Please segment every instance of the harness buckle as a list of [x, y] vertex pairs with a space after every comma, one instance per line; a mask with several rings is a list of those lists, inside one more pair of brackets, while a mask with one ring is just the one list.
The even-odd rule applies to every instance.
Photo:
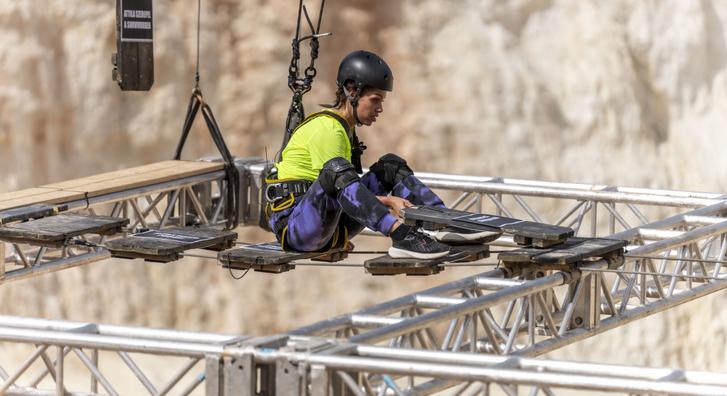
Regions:
[[272, 183], [267, 185], [265, 191], [265, 196], [268, 201], [274, 203], [290, 195], [289, 194], [287, 186], [280, 182], [275, 182], [277, 183]]
[[290, 181], [280, 181], [267, 184], [265, 191], [265, 198], [270, 202], [275, 203], [283, 199], [288, 199], [291, 195], [297, 197], [306, 193], [310, 185], [310, 183], [304, 180], [292, 180]]

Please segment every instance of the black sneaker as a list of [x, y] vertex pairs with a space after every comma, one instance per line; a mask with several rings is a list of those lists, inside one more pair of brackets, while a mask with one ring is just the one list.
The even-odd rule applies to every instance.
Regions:
[[391, 258], [406, 258], [429, 259], [434, 259], [446, 256], [449, 252], [449, 247], [436, 241], [427, 235], [417, 231], [413, 230], [407, 234], [405, 238], [399, 241], [393, 241], [392, 245], [389, 249], [388, 253]]

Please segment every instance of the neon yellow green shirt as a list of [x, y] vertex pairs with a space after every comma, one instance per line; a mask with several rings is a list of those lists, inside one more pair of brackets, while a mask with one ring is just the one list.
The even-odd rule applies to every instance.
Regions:
[[343, 126], [332, 116], [322, 115], [309, 120], [297, 128], [283, 151], [281, 162], [276, 164], [279, 179], [302, 179], [310, 181], [317, 179], [324, 163], [335, 157], [341, 157], [351, 162], [351, 146], [350, 141]]

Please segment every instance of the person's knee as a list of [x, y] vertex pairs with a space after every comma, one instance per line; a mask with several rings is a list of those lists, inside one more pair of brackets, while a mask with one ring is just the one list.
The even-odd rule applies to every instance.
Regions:
[[345, 159], [340, 157], [336, 157], [328, 161], [324, 164], [320, 173], [319, 180], [321, 186], [326, 193], [336, 198], [341, 190], [360, 179], [353, 165]]
[[398, 183], [405, 178], [413, 174], [412, 170], [404, 159], [392, 153], [388, 153], [383, 156], [374, 164], [370, 167], [370, 171], [375, 174], [379, 182], [389, 191]]

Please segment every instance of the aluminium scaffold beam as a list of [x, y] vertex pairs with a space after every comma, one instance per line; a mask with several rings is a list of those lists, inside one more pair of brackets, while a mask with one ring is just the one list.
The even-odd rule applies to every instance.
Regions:
[[[192, 380], [180, 393], [193, 390], [203, 383], [207, 395], [238, 394], [233, 390], [256, 383], [287, 393], [297, 389], [303, 394], [429, 394], [456, 386], [458, 392], [486, 391], [494, 383], [503, 394], [517, 394], [517, 386], [533, 386], [534, 392], [563, 388], [629, 393], [723, 394], [725, 383], [713, 382], [709, 374], [680, 375], [680, 371], [659, 372], [664, 376], [615, 377], [596, 372], [580, 373], [564, 362], [564, 372], [549, 372], [558, 362], [533, 370], [516, 363], [594, 335], [726, 288], [724, 268], [727, 202], [722, 194], [628, 188], [580, 184], [418, 173], [419, 179], [451, 197], [451, 208], [490, 213], [571, 227], [581, 236], [618, 238], [629, 242], [625, 264], [614, 270], [606, 260], [596, 260], [569, 271], [532, 270], [516, 275], [504, 267], [460, 280], [268, 338], [214, 343], [214, 347], [182, 344], [173, 338], [168, 350], [154, 352], [189, 358], [177, 375], [161, 387], [167, 392], [197, 365], [205, 365], [206, 378]], [[222, 171], [201, 177], [153, 184], [77, 201], [54, 201], [70, 205], [70, 211], [101, 212], [103, 207], [115, 216], [131, 216], [132, 227], [175, 225], [174, 213], [210, 213], [207, 222], [222, 221], [213, 215], [220, 210], [224, 187]], [[117, 342], [96, 329], [99, 344], [90, 343], [85, 334], [69, 340], [69, 330], [28, 329], [20, 325], [0, 328], [3, 341], [41, 345], [30, 354], [51, 372], [58, 368], [50, 357], [54, 345], [58, 361], [72, 351], [90, 371], [96, 384], [112, 387], [93, 363], [93, 356], [84, 356], [76, 348], [106, 350]], [[31, 248], [5, 245], [5, 281], [78, 265], [75, 260], [97, 261], [107, 258], [101, 248], [59, 257]], [[241, 223], [258, 224], [260, 205], [255, 199], [266, 163], [257, 159], [240, 159], [239, 168], [243, 176], [241, 196], [250, 198], [241, 208]], [[132, 334], [124, 353], [150, 353], [160, 340]], [[14, 370], [4, 370], [0, 361], [0, 374], [11, 391], [34, 395], [38, 387], [16, 388]], [[156, 389], [139, 371], [130, 356], [120, 355], [147, 390]], [[504, 247], [513, 246], [513, 240], [503, 237], [495, 243]], [[240, 367], [258, 368], [259, 377], [240, 371]], [[480, 359], [506, 359], [489, 365]], [[637, 368], [629, 368], [634, 373], [645, 373]]]
[[[410, 394], [401, 382], [443, 379], [460, 384], [458, 390], [488, 391], [496, 388], [507, 394], [517, 394], [518, 389], [541, 391], [551, 395], [562, 389], [580, 392], [598, 391], [618, 394], [721, 395], [727, 391], [727, 378], [718, 373], [535, 359], [518, 357], [432, 351], [348, 344], [337, 345], [326, 339], [303, 337], [278, 338], [274, 337], [248, 338], [221, 334], [186, 332], [13, 317], [0, 317], [0, 341], [26, 344], [30, 353], [24, 364], [11, 369], [0, 360], [0, 390], [9, 395], [53, 395], [60, 389], [67, 394], [120, 394], [119, 385], [129, 386], [120, 380], [119, 367], [108, 363], [115, 359], [123, 362], [122, 368], [133, 374], [138, 381], [137, 386], [152, 393], [190, 394], [197, 389], [208, 395], [255, 395], [260, 388], [267, 394], [303, 395], [346, 394]], [[79, 384], [54, 371], [71, 356], [78, 357], [84, 364], [92, 381]], [[142, 358], [146, 361], [158, 361], [182, 367], [175, 375], [160, 382], [153, 380], [152, 371], [145, 371], [137, 362]], [[42, 377], [52, 377], [57, 390], [38, 387]], [[42, 370], [31, 374], [28, 369], [35, 363]], [[365, 377], [354, 373], [368, 373]]]
[[[161, 229], [184, 226], [193, 223], [208, 227], [223, 226], [227, 221], [225, 214], [227, 182], [223, 164], [213, 159], [198, 161], [165, 161], [123, 170], [105, 173], [20, 191], [0, 194], [0, 210], [6, 211], [26, 206], [42, 204], [54, 207], [62, 207], [65, 213], [128, 219], [129, 223], [120, 234], [113, 236], [82, 235], [76, 238], [79, 243], [57, 247], [48, 247], [22, 243], [0, 243], [0, 284], [24, 279], [100, 261], [112, 257], [108, 250], [100, 246], [112, 237], [127, 236], [131, 233], [146, 229]], [[240, 158], [235, 163], [242, 173], [241, 188], [246, 191], [249, 187], [245, 184], [251, 177], [244, 173], [245, 167], [262, 160]], [[240, 196], [239, 208], [249, 208], [255, 204], [256, 197]], [[238, 215], [240, 221], [245, 221], [247, 213], [239, 210]]]

